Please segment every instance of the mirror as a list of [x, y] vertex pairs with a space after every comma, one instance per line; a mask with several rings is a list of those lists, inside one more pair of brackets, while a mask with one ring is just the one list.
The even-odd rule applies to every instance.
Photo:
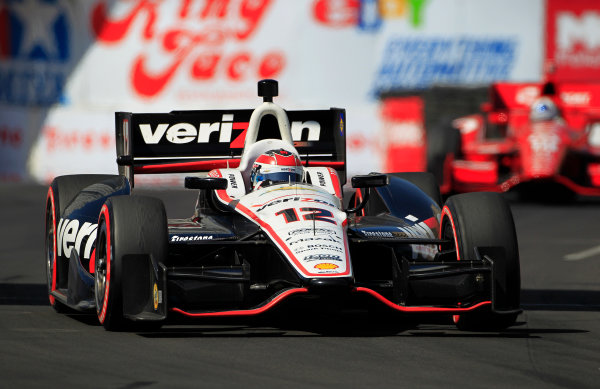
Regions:
[[351, 182], [353, 188], [366, 188], [379, 187], [383, 186], [388, 185], [389, 181], [387, 174], [370, 174], [368, 175], [359, 175], [352, 177]]
[[212, 190], [221, 189], [227, 189], [228, 185], [228, 181], [224, 178], [210, 177], [185, 177], [184, 187], [188, 189], [214, 189]]

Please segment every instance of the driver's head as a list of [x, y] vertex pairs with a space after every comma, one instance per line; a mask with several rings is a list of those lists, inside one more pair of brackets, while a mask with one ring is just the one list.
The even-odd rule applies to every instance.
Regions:
[[552, 120], [558, 117], [559, 115], [558, 109], [555, 103], [550, 98], [546, 97], [540, 97], [532, 104], [530, 112], [530, 121], [547, 121]]
[[293, 152], [281, 148], [268, 151], [260, 155], [253, 164], [251, 175], [252, 190], [254, 190], [279, 183], [293, 183], [302, 181], [303, 173], [303, 169], [299, 157]]

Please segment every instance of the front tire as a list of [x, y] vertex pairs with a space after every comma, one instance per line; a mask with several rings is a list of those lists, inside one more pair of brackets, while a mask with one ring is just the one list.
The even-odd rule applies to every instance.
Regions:
[[47, 287], [48, 291], [50, 305], [59, 313], [69, 312], [70, 309], [57, 300], [51, 293], [60, 288], [66, 288], [68, 263], [62, 263], [58, 260], [57, 253], [57, 227], [58, 223], [64, 214], [66, 208], [77, 195], [81, 191], [88, 186], [119, 176], [113, 175], [100, 175], [90, 174], [88, 175], [68, 175], [56, 177], [52, 182], [49, 187], [47, 195], [46, 207], [45, 254]]
[[[95, 277], [95, 298], [97, 315], [100, 323], [109, 331], [150, 327], [156, 329], [160, 327], [161, 322], [139, 322], [137, 326], [124, 317], [123, 308], [123, 284], [127, 282], [127, 274], [123, 274], [123, 262], [129, 256], [149, 255], [152, 261], [164, 261], [167, 255], [168, 231], [166, 213], [162, 201], [156, 198], [141, 196], [117, 196], [108, 199], [101, 209], [98, 225], [98, 238], [96, 248]], [[141, 285], [142, 290], [147, 285]]]
[[490, 311], [476, 312], [454, 316], [455, 323], [460, 330], [502, 330], [514, 324], [517, 318], [520, 304], [520, 266], [517, 239], [512, 214], [509, 206], [500, 194], [494, 193], [479, 192], [462, 194], [451, 196], [447, 201], [442, 211], [441, 228], [441, 238], [453, 241], [457, 252], [457, 260], [466, 260], [471, 261], [478, 260], [475, 253], [475, 247], [499, 247], [504, 254], [494, 257], [495, 269], [503, 269], [494, 273], [494, 278], [495, 291], [494, 302], [496, 309], [508, 312], [502, 314]]

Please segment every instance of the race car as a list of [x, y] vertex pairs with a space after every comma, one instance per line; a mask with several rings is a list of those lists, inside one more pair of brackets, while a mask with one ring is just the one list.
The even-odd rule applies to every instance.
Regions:
[[600, 196], [600, 84], [586, 83], [512, 83], [498, 82], [490, 87], [490, 100], [482, 105], [480, 113], [457, 118], [449, 125], [428, 129], [427, 170], [436, 175], [443, 194], [476, 191], [506, 192], [514, 188], [524, 195], [543, 196], [559, 199], [572, 199], [573, 195]]
[[[345, 110], [287, 111], [272, 102], [279, 89], [275, 80], [260, 80], [257, 91], [264, 101], [255, 110], [175, 111], [168, 113], [116, 112], [117, 175], [72, 175], [56, 177], [49, 187], [46, 205], [46, 270], [50, 303], [59, 313], [69, 309], [94, 312], [106, 330], [158, 329], [170, 317], [202, 318], [259, 315], [285, 302], [292, 304], [300, 300], [329, 307], [372, 306], [403, 313], [439, 313], [453, 318], [460, 329], [497, 330], [513, 325], [520, 311], [520, 270], [517, 240], [510, 208], [498, 193], [457, 194], [441, 204], [439, 188], [430, 173], [367, 174], [354, 176], [346, 192]], [[135, 194], [134, 177], [142, 173], [189, 172], [183, 186], [199, 192], [195, 206], [190, 205], [190, 218], [168, 219], [161, 199]]]

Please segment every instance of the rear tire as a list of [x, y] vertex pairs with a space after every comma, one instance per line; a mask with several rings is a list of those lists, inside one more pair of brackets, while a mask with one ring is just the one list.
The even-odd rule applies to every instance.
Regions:
[[[498, 256], [493, 260], [504, 262], [495, 264], [495, 268], [504, 269], [495, 273], [495, 294], [494, 303], [497, 309], [508, 311], [517, 311], [520, 306], [520, 266], [517, 239], [512, 214], [509, 206], [500, 194], [494, 193], [479, 192], [462, 194], [451, 196], [447, 201], [442, 211], [441, 228], [441, 238], [453, 241], [456, 249], [458, 260], [477, 260], [475, 253], [475, 247], [500, 247], [504, 252], [505, 256]], [[460, 330], [502, 330], [514, 324], [519, 313], [500, 314], [490, 311], [482, 311], [454, 316], [455, 323]]]
[[99, 321], [109, 331], [148, 329], [157, 330], [163, 323], [159, 321], [145, 322], [133, 322], [126, 319], [123, 313], [123, 302], [122, 287], [127, 281], [127, 275], [122, 272], [124, 257], [131, 255], [148, 255], [156, 262], [164, 260], [167, 256], [168, 234], [167, 218], [164, 206], [161, 200], [155, 198], [142, 196], [116, 196], [108, 199], [102, 208], [98, 224], [98, 238], [96, 246], [95, 279], [95, 291], [96, 309]]
[[60, 287], [66, 280], [62, 279], [66, 273], [62, 266], [67, 267], [69, 263], [57, 263], [57, 252], [56, 248], [57, 236], [57, 224], [62, 217], [66, 208], [77, 195], [80, 191], [89, 186], [118, 176], [114, 175], [69, 175], [56, 177], [49, 187], [46, 204], [46, 224], [45, 243], [46, 277], [50, 304], [57, 312], [62, 313], [71, 311], [69, 308], [58, 301], [50, 293]]

